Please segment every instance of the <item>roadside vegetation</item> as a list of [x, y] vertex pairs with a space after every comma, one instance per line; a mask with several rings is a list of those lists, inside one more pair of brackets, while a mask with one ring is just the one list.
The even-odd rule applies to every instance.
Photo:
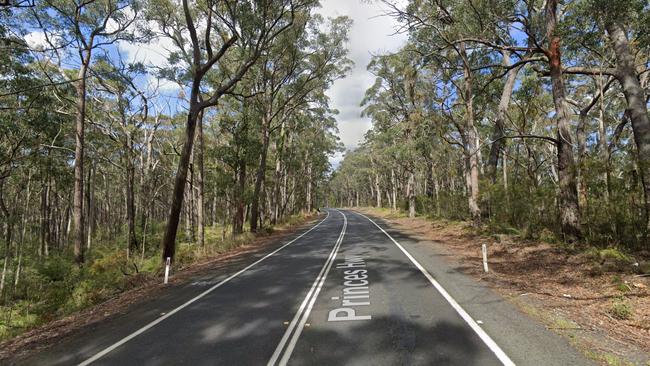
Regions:
[[395, 53], [375, 55], [367, 68], [377, 79], [367, 91], [361, 106], [373, 123], [360, 147], [347, 153], [329, 184], [330, 206], [372, 206], [406, 210], [410, 216], [421, 215], [454, 220], [468, 220], [494, 234], [514, 234], [521, 237], [601, 250], [600, 255], [624, 261], [631, 252], [647, 260], [650, 249], [650, 117], [647, 110], [650, 97], [650, 9], [645, 1], [602, 1], [598, 0], [481, 2], [456, 0], [430, 3], [411, 0], [401, 7], [385, 0], [389, 15], [399, 20], [410, 41]]
[[278, 227], [302, 222], [321, 203], [331, 155], [340, 149], [336, 131], [335, 113], [325, 92], [335, 80], [343, 77], [350, 67], [346, 46], [351, 21], [345, 17], [326, 19], [316, 13], [318, 1], [254, 1], [90, 0], [10, 0], [0, 13], [0, 340], [14, 337], [37, 325], [71, 314], [159, 278], [166, 259], [170, 258], [173, 272], [232, 249]]

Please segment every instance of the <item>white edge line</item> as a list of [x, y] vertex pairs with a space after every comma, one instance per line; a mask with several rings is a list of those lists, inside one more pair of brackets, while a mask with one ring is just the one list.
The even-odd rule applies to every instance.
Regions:
[[271, 366], [275, 365], [283, 350], [290, 335], [291, 335], [308, 303], [315, 289], [318, 285], [320, 279], [328, 265], [335, 255], [346, 226], [347, 219], [341, 211], [336, 210], [344, 216], [344, 226], [329, 256], [315, 280], [310, 289], [293, 318], [275, 350], [267, 364], [267, 366]]
[[344, 217], [344, 224], [343, 229], [337, 241], [336, 247], [332, 253], [330, 262], [327, 265], [327, 267], [319, 282], [315, 292], [312, 297], [307, 308], [304, 313], [296, 331], [294, 333], [289, 344], [286, 349], [282, 358], [279, 364], [280, 366], [284, 366], [288, 363], [296, 344], [304, 328], [306, 322], [310, 314], [319, 293], [325, 281], [340, 247], [346, 232], [347, 224], [347, 217], [340, 210]]
[[325, 218], [305, 232], [251, 264], [242, 269], [208, 289], [162, 316], [156, 319], [110, 346], [99, 352], [90, 358], [78, 364], [78, 366], [87, 366], [124, 344], [178, 312], [193, 303], [200, 299], [229, 281], [243, 273], [249, 269], [275, 254], [304, 236], [323, 223], [329, 216], [329, 212], [328, 210]]
[[474, 320], [461, 306], [440, 284], [411, 254], [388, 233], [374, 221], [365, 215], [357, 212], [357, 214], [366, 218], [383, 232], [409, 259], [424, 275], [436, 289], [481, 339], [496, 356], [503, 365], [508, 366], [515, 366], [515, 364], [497, 344]]

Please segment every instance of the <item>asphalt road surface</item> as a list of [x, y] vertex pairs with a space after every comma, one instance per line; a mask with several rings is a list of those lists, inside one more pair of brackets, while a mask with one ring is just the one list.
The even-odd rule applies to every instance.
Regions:
[[432, 365], [584, 365], [591, 364], [570, 347], [564, 339], [528, 318], [486, 287], [451, 268], [434, 249], [390, 228], [386, 223], [348, 210], [327, 209], [319, 221], [281, 243], [208, 272], [186, 284], [172, 286], [161, 296], [132, 306], [128, 312], [85, 328], [61, 340], [54, 346], [14, 361], [15, 364], [42, 365]]

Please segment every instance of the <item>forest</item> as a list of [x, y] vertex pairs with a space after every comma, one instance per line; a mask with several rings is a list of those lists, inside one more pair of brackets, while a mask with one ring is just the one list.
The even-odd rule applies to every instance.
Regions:
[[[315, 12], [319, 2], [311, 0], [254, 1], [94, 0], [13, 0], [0, 9], [0, 216], [1, 220], [0, 341], [38, 325], [91, 306], [157, 276], [168, 257], [175, 269], [227, 250], [277, 226], [300, 222], [323, 202], [322, 192], [330, 167], [329, 156], [340, 150], [335, 115], [325, 91], [351, 68], [345, 46], [352, 21], [347, 17], [325, 18]], [[134, 57], [143, 48], [165, 59], [163, 67]]]
[[525, 238], [564, 243], [575, 247], [614, 248], [629, 252], [647, 252], [650, 223], [650, 121], [648, 113], [650, 87], [650, 7], [647, 1], [560, 0], [486, 1], [465, 0], [411, 1], [404, 6], [385, 1], [387, 15], [399, 20], [399, 32], [408, 34], [408, 42], [397, 52], [375, 55], [367, 68], [376, 79], [362, 102], [364, 114], [374, 123], [359, 148], [346, 154], [338, 170], [333, 173], [328, 195], [331, 206], [374, 206], [406, 211], [411, 218], [417, 215], [456, 220], [466, 220], [493, 233], [511, 233]]

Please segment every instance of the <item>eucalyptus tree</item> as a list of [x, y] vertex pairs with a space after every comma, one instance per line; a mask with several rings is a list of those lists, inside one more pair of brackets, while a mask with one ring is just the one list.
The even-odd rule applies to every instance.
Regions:
[[[408, 177], [406, 188], [406, 195], [408, 202], [409, 214], [412, 218], [416, 214], [415, 199], [416, 153], [415, 149], [416, 145], [415, 135], [417, 127], [426, 119], [426, 106], [425, 89], [422, 84], [423, 72], [420, 64], [416, 63], [418, 58], [413, 58], [407, 46], [397, 54], [374, 57], [368, 66], [369, 71], [376, 76], [376, 81], [367, 91], [362, 104], [366, 106], [362, 114], [373, 118], [376, 126], [379, 131], [391, 133], [396, 139], [392, 148], [397, 160], [401, 161]], [[392, 184], [395, 191], [396, 185]]]
[[[92, 122], [97, 126], [110, 138], [122, 144], [123, 152], [120, 160], [124, 171], [124, 185], [126, 193], [125, 207], [127, 223], [127, 246], [129, 254], [137, 252], [138, 246], [136, 231], [136, 199], [135, 195], [136, 183], [136, 146], [143, 144], [136, 140], [136, 135], [149, 120], [149, 96], [136, 85], [135, 81], [137, 77], [143, 75], [144, 69], [141, 64], [125, 64], [120, 58], [117, 65], [106, 58], [98, 66], [96, 71], [98, 88], [102, 91], [103, 98], [97, 101], [100, 108], [104, 110], [108, 125], [100, 122]], [[144, 210], [144, 206], [139, 209]]]
[[[163, 241], [163, 258], [174, 258], [175, 250], [175, 240], [181, 212], [191, 154], [193, 149], [197, 121], [205, 109], [216, 106], [220, 98], [231, 91], [260, 57], [280, 35], [292, 27], [296, 18], [311, 11], [317, 2], [313, 0], [304, 0], [220, 2], [211, 1], [199, 2], [182, 1], [181, 7], [171, 0], [151, 0], [147, 5], [146, 18], [155, 24], [153, 31], [159, 36], [169, 38], [176, 47], [169, 57], [173, 68], [170, 73], [177, 80], [185, 80], [189, 91], [189, 101], [183, 145], [174, 182], [169, 215]], [[209, 78], [212, 86], [206, 90], [205, 82]]]
[[252, 73], [256, 79], [252, 92], [257, 95], [253, 98], [261, 120], [262, 149], [256, 174], [250, 218], [251, 231], [256, 232], [259, 222], [261, 189], [264, 185], [267, 159], [271, 133], [282, 128], [286, 121], [299, 109], [308, 106], [315, 94], [329, 87], [334, 80], [343, 76], [349, 67], [350, 61], [346, 58], [347, 51], [345, 44], [351, 23], [350, 18], [342, 17], [331, 19], [326, 25], [321, 16], [317, 15], [303, 21], [302, 25], [296, 24], [292, 30], [283, 34], [269, 51], [263, 56], [256, 72]]
[[75, 129], [75, 149], [74, 170], [75, 174], [74, 193], [74, 211], [73, 209], [75, 237], [74, 250], [75, 260], [79, 265], [84, 262], [83, 242], [85, 238], [84, 231], [85, 226], [83, 205], [84, 197], [84, 139], [87, 103], [87, 82], [88, 74], [93, 62], [93, 55], [97, 50], [120, 41], [134, 38], [128, 31], [138, 15], [138, 4], [131, 0], [114, 1], [109, 0], [74, 1], [64, 0], [37, 0], [30, 9], [30, 20], [41, 31], [52, 54], [49, 59], [55, 60], [60, 68], [65, 68], [70, 56], [75, 57], [76, 75], [70, 77], [64, 69], [59, 74], [75, 84], [75, 112], [76, 116]]

